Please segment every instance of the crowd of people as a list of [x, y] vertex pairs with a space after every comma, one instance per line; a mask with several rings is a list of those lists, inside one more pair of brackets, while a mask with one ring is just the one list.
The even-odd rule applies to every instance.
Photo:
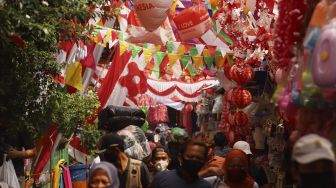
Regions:
[[[234, 144], [232, 148], [228, 146], [224, 132], [218, 132], [214, 135], [212, 146], [203, 140], [188, 136], [184, 131], [184, 134], [170, 135], [155, 142], [150, 138], [151, 154], [148, 158], [140, 160], [129, 157], [124, 151], [124, 138], [116, 133], [108, 133], [100, 138], [97, 145], [98, 153], [100, 160], [95, 162], [90, 169], [89, 187], [96, 188], [108, 187], [135, 188], [198, 188], [196, 187], [205, 188], [209, 187], [220, 188], [267, 188], [272, 187], [268, 182], [267, 176], [263, 167], [258, 165], [254, 162], [254, 157], [249, 144], [245, 141], [239, 141]], [[292, 174], [295, 184], [294, 186], [300, 188], [314, 188], [319, 187], [328, 188], [332, 188], [336, 187], [335, 180], [335, 156], [332, 148], [332, 144], [326, 139], [314, 134], [309, 134], [298, 139], [294, 145], [292, 153]]]

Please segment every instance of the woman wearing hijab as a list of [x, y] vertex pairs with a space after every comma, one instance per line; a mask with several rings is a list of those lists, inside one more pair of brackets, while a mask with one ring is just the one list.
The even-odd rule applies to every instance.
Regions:
[[251, 176], [248, 175], [248, 160], [246, 155], [243, 151], [235, 149], [233, 149], [227, 154], [224, 166], [224, 171], [225, 175], [223, 181], [220, 177], [216, 178], [211, 177], [205, 179], [212, 183], [212, 184], [214, 188], [259, 188], [258, 184], [253, 180]]
[[89, 188], [119, 188], [119, 182], [118, 171], [116, 167], [112, 164], [107, 162], [101, 162], [99, 163], [94, 165], [90, 170], [89, 184]]

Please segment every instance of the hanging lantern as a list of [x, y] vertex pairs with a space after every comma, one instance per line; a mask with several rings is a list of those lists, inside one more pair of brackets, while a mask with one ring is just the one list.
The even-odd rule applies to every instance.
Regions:
[[248, 125], [249, 119], [248, 120], [248, 115], [245, 113], [241, 111], [239, 111], [235, 113], [234, 116], [234, 125], [239, 126], [239, 127]]
[[185, 105], [185, 109], [187, 112], [191, 112], [193, 109], [193, 107], [191, 103], [189, 103]]
[[252, 101], [252, 97], [251, 93], [247, 90], [242, 88], [239, 88], [235, 89], [233, 94], [232, 97], [233, 102], [237, 107], [242, 109], [243, 108], [247, 107]]
[[253, 79], [254, 73], [254, 72], [251, 66], [246, 64], [241, 66], [237, 65], [233, 65], [230, 70], [230, 75], [231, 79], [235, 81], [237, 83], [241, 85], [242, 85]]
[[168, 16], [169, 9], [170, 9], [173, 3], [173, 0], [135, 0], [134, 3], [135, 10], [138, 17], [142, 25], [149, 31], [153, 31], [159, 27], [165, 21]]

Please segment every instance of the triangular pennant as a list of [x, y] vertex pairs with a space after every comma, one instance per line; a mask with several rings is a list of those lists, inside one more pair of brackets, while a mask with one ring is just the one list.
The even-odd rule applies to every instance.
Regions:
[[172, 42], [167, 42], [166, 47], [167, 52], [169, 53], [173, 53], [173, 47], [174, 49]]
[[132, 58], [135, 58], [142, 49], [141, 48], [141, 47], [135, 45], [131, 45], [132, 54]]
[[214, 56], [222, 56], [222, 53], [218, 50], [216, 50]]
[[173, 53], [178, 53], [179, 45], [180, 47], [181, 42], [172, 42], [173, 48]]
[[220, 69], [224, 67], [224, 59], [225, 61], [224, 57], [220, 56], [215, 56], [216, 65], [218, 69]]
[[143, 51], [146, 64], [147, 63], [151, 60], [153, 53], [153, 51], [146, 48], [143, 48]]
[[198, 52], [198, 56], [200, 56], [202, 53], [205, 47], [205, 45], [201, 44], [196, 44], [196, 47]]
[[167, 73], [167, 66], [169, 62], [169, 58], [166, 56], [165, 55], [159, 67], [160, 71], [160, 75], [158, 76], [163, 77], [164, 74]]
[[202, 56], [210, 56], [210, 53], [208, 49], [204, 49], [202, 54], [204, 55]]
[[184, 55], [186, 51], [185, 48], [184, 44], [180, 44], [180, 46], [178, 48], [178, 52], [177, 53], [181, 55]]
[[214, 56], [215, 55], [216, 47], [217, 46], [207, 46], [207, 48], [210, 54], [210, 56]]
[[124, 39], [123, 32], [120, 32], [118, 36], [118, 39], [124, 41]]
[[204, 56], [204, 60], [207, 67], [207, 68], [211, 68], [211, 67], [213, 63], [213, 56]]
[[192, 56], [194, 56], [198, 55], [198, 52], [196, 47], [192, 47], [191, 49], [190, 47], [190, 52], [188, 53]]
[[201, 56], [193, 56], [192, 58], [194, 62], [194, 67], [195, 65], [196, 70], [198, 70], [202, 69], [203, 61], [203, 57]]
[[151, 58], [151, 59], [144, 69], [144, 70], [149, 76], [151, 74], [154, 68], [155, 64], [154, 58]]
[[197, 74], [197, 73], [193, 66], [191, 65], [193, 64], [189, 64], [188, 67], [189, 72], [192, 78], [194, 78]]
[[179, 55], [177, 54], [168, 54], [169, 62], [172, 63], [176, 63], [179, 58]]
[[159, 65], [163, 62], [162, 61], [164, 58], [166, 54], [165, 52], [156, 52], [157, 62]]
[[229, 59], [229, 63], [232, 65], [234, 65], [234, 59], [233, 54], [228, 54], [228, 56], [227, 56]]
[[119, 39], [120, 51], [120, 55], [121, 55], [128, 49], [130, 44], [124, 41], [120, 40]]
[[161, 47], [163, 46], [160, 45], [155, 45], [155, 50], [157, 51], [161, 51]]
[[82, 66], [80, 62], [76, 62], [67, 66], [65, 78], [65, 84], [73, 87], [79, 90], [80, 91], [82, 91], [83, 87], [82, 72]]
[[181, 60], [183, 69], [185, 69], [187, 66], [189, 62], [190, 58], [190, 56], [188, 55], [183, 55], [182, 57], [181, 55]]

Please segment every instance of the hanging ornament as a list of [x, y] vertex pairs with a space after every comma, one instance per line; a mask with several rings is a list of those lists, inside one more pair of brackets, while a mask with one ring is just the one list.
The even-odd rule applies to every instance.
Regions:
[[185, 109], [187, 112], [191, 112], [193, 109], [193, 107], [191, 103], [189, 103], [185, 105]]
[[237, 83], [241, 85], [242, 85], [253, 79], [254, 73], [252, 67], [246, 64], [244, 65], [233, 65], [230, 70], [230, 75], [231, 79], [235, 81]]
[[252, 97], [251, 93], [247, 90], [242, 88], [238, 88], [234, 90], [232, 97], [233, 102], [237, 107], [242, 109], [243, 108], [247, 107], [252, 101]]
[[234, 116], [234, 125], [239, 126], [237, 127], [244, 126], [248, 125], [249, 119], [248, 120], [248, 115], [245, 113], [241, 111], [239, 111], [235, 113]]
[[230, 71], [232, 66], [231, 67], [230, 63], [226, 63], [224, 66], [224, 73], [225, 77], [229, 80], [232, 80], [230, 75]]

